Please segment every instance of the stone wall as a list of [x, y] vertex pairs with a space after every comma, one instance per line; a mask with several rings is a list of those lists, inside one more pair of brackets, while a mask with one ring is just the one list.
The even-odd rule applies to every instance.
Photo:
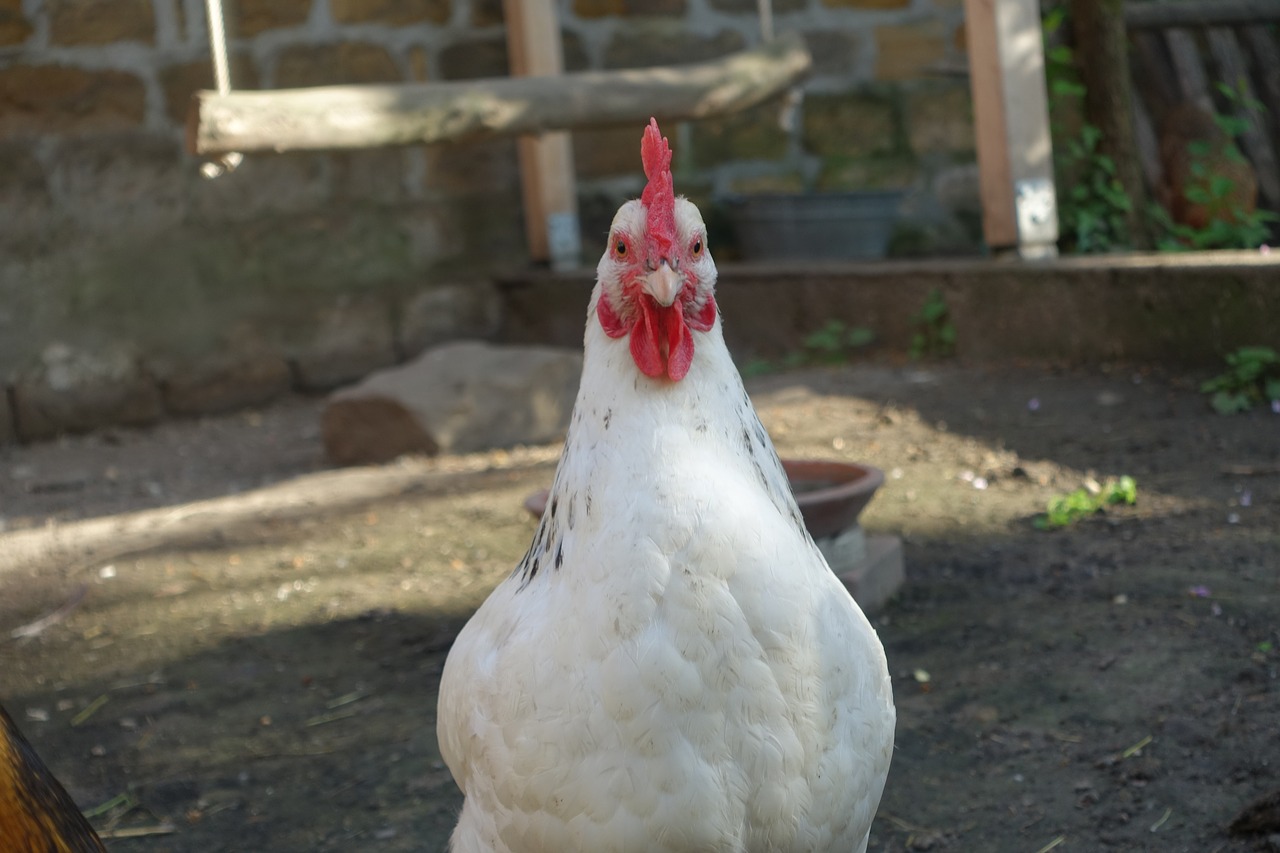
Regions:
[[[0, 383], [0, 441], [254, 405], [285, 391], [330, 389], [450, 337], [491, 337], [500, 322], [493, 273], [526, 265], [514, 142], [510, 140], [428, 148], [249, 156], [236, 171], [210, 181], [183, 151], [181, 130], [190, 94], [213, 86], [203, 0], [0, 0]], [[964, 56], [961, 0], [774, 0], [777, 26], [805, 33], [818, 66], [798, 106], [776, 102], [733, 117], [666, 128], [677, 150], [677, 185], [706, 207], [717, 230], [716, 201], [728, 193], [767, 189], [901, 187], [910, 190], [899, 248], [922, 251], [972, 249], [977, 243], [976, 183], [967, 81], [953, 72]], [[465, 79], [508, 72], [500, 0], [225, 0], [234, 86], [265, 89], [326, 84]], [[758, 42], [756, 0], [561, 0], [567, 68], [622, 68], [710, 59]], [[574, 139], [585, 245], [592, 256], [619, 201], [638, 192], [637, 128], [576, 133]]]

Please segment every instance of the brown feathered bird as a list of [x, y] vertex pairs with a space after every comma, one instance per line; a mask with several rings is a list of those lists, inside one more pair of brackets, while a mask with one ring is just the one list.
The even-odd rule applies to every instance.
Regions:
[[77, 805], [39, 757], [4, 709], [0, 705], [0, 841], [4, 850], [26, 853], [105, 853], [105, 848]]

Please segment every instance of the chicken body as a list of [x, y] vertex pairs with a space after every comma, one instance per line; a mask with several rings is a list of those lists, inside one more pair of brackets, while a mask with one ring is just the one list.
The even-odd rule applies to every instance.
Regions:
[[[895, 718], [885, 657], [874, 631], [827, 565], [805, 528], [781, 466], [724, 345], [718, 318], [696, 336], [693, 357], [678, 381], [636, 370], [651, 361], [608, 330], [598, 302], [617, 292], [607, 252], [588, 315], [582, 382], [548, 505], [528, 554], [465, 626], [450, 653], [441, 682], [438, 724], [441, 751], [466, 799], [451, 846], [455, 853], [605, 851], [841, 851], [863, 851], [889, 766]], [[692, 244], [706, 236], [695, 206], [678, 200], [678, 239]], [[624, 206], [614, 230], [643, 227], [643, 215]], [[679, 343], [660, 348], [663, 359], [677, 351]], [[714, 285], [714, 265], [699, 275]], [[690, 295], [690, 312], [704, 305]]]
[[102, 853], [104, 849], [100, 840], [69, 795], [44, 764], [4, 710], [0, 706], [0, 850], [28, 853]]

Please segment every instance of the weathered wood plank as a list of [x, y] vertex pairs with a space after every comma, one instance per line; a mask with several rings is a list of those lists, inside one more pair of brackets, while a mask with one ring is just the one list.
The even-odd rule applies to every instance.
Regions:
[[984, 239], [992, 250], [1016, 246], [1018, 238], [1013, 195], [1013, 183], [1006, 131], [1006, 107], [1002, 85], [1003, 73], [998, 41], [995, 0], [965, 0], [966, 33], [971, 89], [975, 119], [976, 150], [980, 173], [980, 195], [982, 210]]
[[1179, 0], [1179, 2], [1147, 3], [1129, 3], [1124, 8], [1123, 15], [1126, 26], [1130, 29], [1161, 29], [1180, 26], [1228, 26], [1280, 21], [1280, 0]]
[[1277, 166], [1277, 159], [1265, 118], [1258, 110], [1246, 106], [1257, 100], [1240, 45], [1233, 31], [1224, 27], [1212, 27], [1207, 30], [1209, 48], [1219, 71], [1219, 78], [1229, 87], [1239, 92], [1244, 103], [1235, 103], [1235, 114], [1246, 122], [1240, 141], [1246, 154], [1256, 170], [1259, 188], [1267, 206], [1274, 209], [1280, 205], [1280, 170]]
[[196, 92], [187, 120], [187, 145], [192, 154], [209, 155], [233, 152], [345, 149], [455, 141], [507, 135], [646, 122], [651, 115], [670, 120], [699, 119], [749, 108], [784, 91], [809, 74], [813, 60], [799, 35], [788, 33], [760, 47], [711, 62], [674, 67], [568, 74], [552, 78], [530, 77], [418, 84], [341, 86], [269, 91]]
[[[518, 141], [526, 235], [531, 258], [536, 261], [547, 261], [557, 268], [576, 266], [581, 252], [571, 136], [566, 130], [537, 135], [522, 136]], [[511, 71], [516, 76], [557, 77], [563, 73], [561, 35], [552, 0], [503, 0]]]

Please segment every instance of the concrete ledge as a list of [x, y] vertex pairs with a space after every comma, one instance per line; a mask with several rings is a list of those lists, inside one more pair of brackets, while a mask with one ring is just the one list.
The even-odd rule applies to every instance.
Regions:
[[[914, 330], [912, 319], [931, 291], [940, 291], [949, 306], [960, 358], [976, 362], [1027, 359], [1082, 365], [1119, 361], [1145, 362], [1187, 367], [1219, 366], [1223, 354], [1243, 345], [1280, 345], [1280, 253], [1240, 252], [1095, 256], [1034, 263], [997, 260], [906, 261], [857, 264], [771, 265], [722, 265], [718, 289], [727, 342], [739, 359], [755, 356], [776, 357], [799, 349], [805, 336], [833, 319], [874, 330], [881, 352], [907, 353]], [[594, 271], [559, 275], [538, 271], [509, 276], [499, 281], [503, 304], [499, 341], [579, 346]]]

